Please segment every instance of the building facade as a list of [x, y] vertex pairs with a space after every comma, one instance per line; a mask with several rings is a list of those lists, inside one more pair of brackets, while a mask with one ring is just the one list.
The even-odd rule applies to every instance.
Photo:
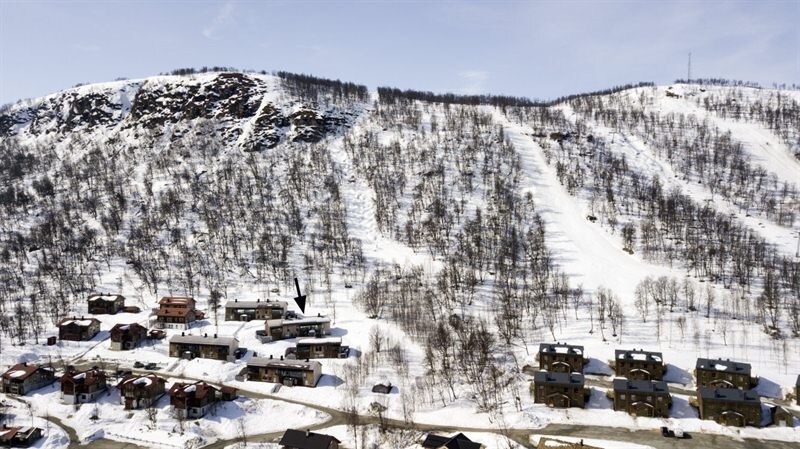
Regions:
[[121, 295], [99, 294], [89, 295], [87, 300], [88, 312], [91, 314], [115, 314], [124, 310], [125, 305], [124, 304], [125, 298]]
[[721, 359], [713, 359], [697, 358], [695, 371], [696, 383], [697, 387], [739, 388], [739, 389], [748, 390], [752, 388], [757, 384], [757, 380], [751, 377], [751, 366], [750, 364]]
[[177, 382], [169, 389], [170, 402], [171, 406], [179, 413], [187, 418], [194, 419], [203, 417], [209, 411], [221, 400], [221, 391], [215, 387], [203, 382], [198, 382], [189, 384], [185, 383]]
[[291, 320], [275, 319], [277, 320], [267, 320], [265, 324], [265, 335], [273, 341], [290, 338], [328, 335], [330, 332], [330, 318], [318, 316]]
[[303, 430], [287, 429], [283, 435], [279, 443], [282, 449], [338, 449], [340, 441], [332, 436], [311, 432], [307, 430]]
[[613, 396], [614, 410], [620, 411], [624, 411], [634, 416], [641, 417], [668, 417], [671, 404], [671, 398], [666, 382], [645, 380], [615, 379], [613, 382]]
[[318, 338], [306, 338], [298, 339], [296, 346], [295, 357], [299, 359], [334, 358], [346, 358], [349, 354], [349, 346], [342, 346], [342, 341], [341, 337], [322, 337]]
[[540, 347], [538, 355], [540, 369], [545, 371], [566, 373], [575, 372], [582, 372], [583, 367], [586, 362], [584, 358], [584, 347], [565, 344], [563, 343], [550, 344], [542, 343]]
[[60, 378], [62, 402], [70, 404], [75, 404], [92, 402], [103, 393], [107, 390], [107, 381], [105, 373], [97, 368], [84, 371], [69, 370]]
[[540, 371], [534, 374], [534, 384], [533, 386], [535, 403], [542, 403], [555, 408], [584, 407], [587, 394], [588, 393], [584, 387], [584, 376], [579, 373], [553, 372]]
[[190, 297], [179, 297], [171, 296], [169, 297], [162, 297], [159, 303], [159, 308], [156, 313], [156, 326], [160, 328], [173, 329], [188, 329], [194, 323], [197, 318], [196, 304], [194, 298]]
[[288, 386], [298, 386], [315, 387], [321, 376], [321, 365], [318, 361], [284, 360], [282, 356], [280, 359], [264, 358], [254, 357], [247, 364], [247, 376], [249, 380], [279, 383]]
[[23, 395], [35, 390], [51, 384], [55, 381], [55, 372], [53, 368], [39, 365], [24, 363], [19, 363], [9, 368], [2, 376], [2, 392], [8, 394]]
[[110, 331], [110, 349], [115, 350], [128, 350], [136, 348], [147, 338], [147, 329], [137, 323], [123, 324], [122, 323], [114, 325]]
[[126, 409], [132, 409], [145, 408], [156, 403], [165, 393], [165, 379], [152, 374], [146, 375], [127, 375], [119, 382], [118, 387], [120, 394], [120, 400]]
[[615, 354], [614, 367], [616, 375], [622, 377], [633, 380], [663, 380], [665, 369], [662, 353], [639, 350], [616, 350]]
[[235, 359], [235, 352], [238, 347], [238, 340], [234, 337], [219, 337], [216, 335], [209, 337], [206, 333], [202, 336], [186, 335], [183, 333], [179, 336], [177, 335], [172, 337], [169, 342], [169, 356], [191, 359], [198, 357], [233, 362]]
[[286, 313], [288, 307], [288, 303], [284, 301], [261, 301], [260, 299], [255, 301], [242, 301], [235, 299], [232, 301], [228, 301], [225, 306], [225, 321], [245, 321], [258, 320], [279, 319], [283, 318]]
[[69, 341], [87, 341], [92, 339], [100, 330], [100, 321], [95, 318], [74, 318], [66, 318], [60, 321], [57, 325], [59, 329], [59, 339]]
[[758, 394], [752, 390], [743, 390], [736, 388], [726, 388], [700, 387], [697, 394], [700, 414], [701, 419], [713, 420], [724, 425], [743, 427], [748, 426], [760, 426], [762, 421], [761, 404]]

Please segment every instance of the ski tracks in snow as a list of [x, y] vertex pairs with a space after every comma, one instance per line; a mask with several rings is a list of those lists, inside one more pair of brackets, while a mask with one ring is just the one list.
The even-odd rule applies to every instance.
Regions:
[[530, 137], [523, 126], [511, 122], [497, 110], [492, 110], [497, 122], [504, 126], [506, 134], [520, 156], [523, 175], [523, 192], [530, 191], [534, 198], [536, 209], [545, 223], [547, 244], [558, 266], [577, 283], [582, 283], [585, 291], [591, 293], [601, 286], [609, 288], [619, 295], [624, 304], [632, 301], [635, 287], [641, 279], [647, 276], [669, 275], [681, 277], [685, 274], [679, 270], [647, 263], [637, 257], [623, 252], [621, 243], [607, 234], [600, 226], [587, 220], [586, 213], [575, 198], [571, 197], [560, 184], [553, 169], [547, 165], [542, 149]]

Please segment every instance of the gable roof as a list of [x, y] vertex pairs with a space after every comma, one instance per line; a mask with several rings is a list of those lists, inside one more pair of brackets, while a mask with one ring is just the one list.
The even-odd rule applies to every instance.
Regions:
[[6, 372], [2, 374], [2, 379], [17, 380], [21, 380], [23, 381], [39, 370], [39, 369], [53, 371], [45, 367], [40, 367], [39, 365], [23, 363], [19, 363], [9, 368]]
[[159, 304], [162, 306], [194, 306], [195, 302], [196, 302], [193, 297], [181, 296], [165, 296], [160, 299]]
[[226, 309], [231, 308], [247, 309], [264, 308], [274, 308], [278, 307], [284, 309], [288, 308], [288, 303], [285, 301], [269, 301], [271, 300], [261, 301], [260, 299], [255, 301], [249, 300], [241, 300], [235, 299], [235, 300], [226, 302], [225, 307]]
[[88, 296], [88, 302], [103, 301], [113, 301], [115, 302], [120, 300], [124, 301], [124, 296], [117, 294], [93, 294]]
[[172, 397], [193, 397], [197, 399], [201, 399], [210, 394], [214, 394], [219, 390], [215, 387], [204, 382], [201, 381], [189, 384], [180, 382], [176, 382], [169, 388], [168, 395]]
[[340, 444], [340, 441], [333, 436], [306, 431], [291, 429], [287, 429], [280, 440], [279, 444], [290, 448], [305, 449], [328, 449], [331, 443], [335, 441]]
[[234, 337], [225, 337], [193, 335], [175, 335], [169, 339], [169, 343], [206, 345], [221, 346], [231, 346], [235, 344], [238, 345], [238, 340]]
[[145, 332], [148, 330], [139, 324], [134, 322], [129, 324], [119, 323], [113, 326], [110, 331], [111, 333], [120, 332], [126, 333], [127, 332]]
[[422, 447], [427, 448], [441, 448], [443, 447], [449, 449], [481, 449], [481, 443], [473, 442], [461, 432], [451, 437], [446, 437], [433, 434], [428, 434], [426, 438], [422, 443]]
[[314, 371], [322, 366], [320, 362], [315, 360], [306, 361], [302, 360], [288, 360], [273, 359], [262, 357], [253, 357], [248, 361], [247, 365], [250, 366], [264, 367], [280, 369], [291, 369], [310, 370]]
[[61, 383], [70, 382], [75, 384], [92, 385], [99, 382], [101, 380], [105, 380], [106, 376], [101, 370], [94, 369], [83, 371], [75, 371], [67, 372], [62, 376], [60, 381]]
[[99, 320], [95, 318], [86, 318], [82, 317], [79, 319], [75, 317], [70, 318], [65, 318], [58, 322], [57, 327], [71, 326], [84, 327], [88, 327], [95, 324], [100, 324]]
[[718, 359], [697, 358], [696, 369], [718, 371], [739, 374], [745, 374], [749, 375], [751, 372], [751, 365], [747, 363], [737, 362], [728, 360]]
[[165, 383], [165, 379], [161, 378], [154, 374], [151, 373], [146, 375], [139, 375], [129, 374], [122, 378], [122, 379], [116, 387], [121, 389], [125, 388], [137, 390], [140, 389], [145, 390], [154, 388], [159, 385]]

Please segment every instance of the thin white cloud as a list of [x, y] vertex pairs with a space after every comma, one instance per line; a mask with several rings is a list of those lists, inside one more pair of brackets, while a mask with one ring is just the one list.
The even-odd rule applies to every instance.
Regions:
[[464, 84], [459, 90], [460, 93], [465, 94], [477, 94], [485, 92], [485, 83], [488, 78], [488, 73], [484, 71], [471, 70], [460, 71], [458, 75]]
[[219, 32], [224, 28], [235, 24], [234, 11], [234, 2], [231, 0], [227, 0], [217, 12], [209, 24], [204, 27], [202, 31], [203, 36], [209, 39], [217, 39], [219, 36]]

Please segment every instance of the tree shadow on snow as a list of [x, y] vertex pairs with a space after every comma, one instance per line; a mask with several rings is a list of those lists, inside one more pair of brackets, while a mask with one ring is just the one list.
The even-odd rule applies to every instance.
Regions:
[[666, 364], [666, 371], [664, 375], [664, 381], [671, 383], [675, 383], [680, 384], [685, 386], [689, 384], [693, 381], [693, 377], [691, 373], [675, 365], [671, 364]]

